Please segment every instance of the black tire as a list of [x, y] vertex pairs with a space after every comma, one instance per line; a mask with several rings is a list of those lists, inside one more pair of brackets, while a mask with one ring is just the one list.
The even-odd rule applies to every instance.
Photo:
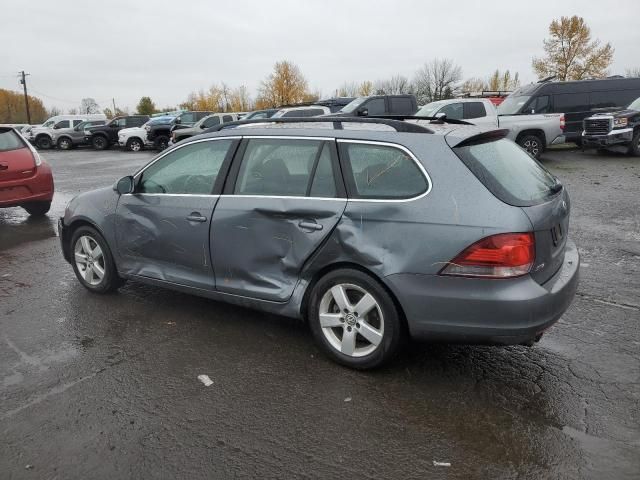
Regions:
[[46, 150], [51, 148], [52, 147], [52, 143], [51, 138], [46, 135], [42, 135], [38, 137], [37, 137], [35, 141], [37, 149]]
[[640, 128], [637, 128], [633, 136], [631, 146], [630, 144], [628, 152], [630, 155], [639, 156], [640, 158]]
[[518, 145], [526, 151], [532, 156], [538, 160], [544, 149], [543, 143], [539, 136], [533, 135], [525, 135], [517, 140]]
[[[310, 295], [307, 314], [310, 327], [316, 341], [324, 352], [334, 361], [354, 369], [368, 369], [381, 366], [395, 355], [406, 338], [405, 326], [391, 296], [379, 282], [363, 272], [350, 269], [339, 269], [328, 273], [314, 285]], [[334, 299], [327, 302], [326, 298], [336, 298], [330, 293], [333, 286], [356, 286], [370, 294], [377, 304], [364, 318], [354, 309], [350, 319], [348, 313], [343, 313]], [[344, 354], [335, 342], [344, 344], [344, 335], [348, 330], [354, 333], [355, 350], [360, 345], [362, 356]], [[320, 322], [320, 311], [328, 306], [330, 310], [329, 315], [340, 315], [342, 324], [324, 329]], [[383, 332], [377, 346], [367, 340], [361, 333], [364, 327], [361, 323], [368, 324]], [[356, 291], [346, 294], [352, 308], [363, 297], [353, 296]], [[373, 348], [372, 352], [366, 352], [367, 348]], [[381, 319], [379, 313], [383, 314]]]
[[94, 135], [91, 142], [94, 149], [99, 150], [103, 150], [107, 149], [109, 145], [106, 137], [102, 135]]
[[128, 140], [126, 144], [126, 150], [134, 152], [142, 151], [144, 147], [144, 144], [142, 140], [136, 137], [133, 137]]
[[23, 205], [23, 208], [32, 216], [43, 216], [47, 214], [50, 209], [51, 205], [51, 201], [43, 201], [39, 202], [33, 202]]
[[62, 150], [69, 150], [73, 148], [73, 143], [70, 138], [66, 137], [61, 137], [57, 142], [57, 147]]
[[[118, 276], [113, 257], [107, 243], [99, 232], [94, 228], [87, 226], [81, 226], [74, 231], [71, 237], [70, 252], [71, 254], [73, 270], [81, 284], [90, 291], [96, 293], [105, 293], [114, 291], [125, 282]], [[99, 246], [103, 256], [92, 259], [92, 263], [98, 263], [104, 272], [103, 276], [97, 284], [93, 284], [86, 280], [84, 275], [79, 269], [76, 259], [76, 244], [82, 244], [81, 237], [89, 237], [93, 242]], [[99, 263], [101, 257], [103, 261]]]
[[169, 137], [164, 135], [160, 135], [155, 139], [154, 144], [156, 149], [160, 151], [164, 150], [168, 147]]

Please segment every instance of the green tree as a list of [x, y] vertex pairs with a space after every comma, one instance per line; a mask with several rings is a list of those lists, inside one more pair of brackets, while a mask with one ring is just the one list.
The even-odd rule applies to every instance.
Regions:
[[138, 114], [143, 115], [151, 115], [156, 113], [156, 107], [154, 103], [149, 96], [142, 96], [136, 108]]
[[607, 75], [607, 70], [612, 62], [614, 50], [610, 44], [601, 45], [599, 40], [591, 41], [591, 31], [582, 17], [574, 16], [570, 17], [562, 17], [558, 20], [553, 20], [549, 27], [550, 38], [544, 41], [545, 58], [534, 58], [532, 62], [533, 69], [539, 78], [554, 76], [561, 81], [603, 77]]

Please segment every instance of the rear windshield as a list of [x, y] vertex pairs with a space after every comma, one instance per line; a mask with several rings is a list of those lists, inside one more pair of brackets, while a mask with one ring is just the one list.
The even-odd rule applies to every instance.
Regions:
[[453, 148], [459, 157], [481, 182], [498, 198], [505, 203], [516, 206], [529, 206], [542, 203], [558, 193], [560, 184], [556, 178], [538, 162], [511, 140], [500, 139]]
[[17, 134], [11, 129], [0, 129], [0, 152], [14, 150], [26, 147], [25, 146]]

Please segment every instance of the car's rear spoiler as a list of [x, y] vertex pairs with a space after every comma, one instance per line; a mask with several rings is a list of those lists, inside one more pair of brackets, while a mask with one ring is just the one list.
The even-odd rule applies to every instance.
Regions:
[[447, 142], [451, 148], [455, 148], [468, 146], [488, 142], [497, 140], [506, 137], [509, 132], [509, 129], [498, 129], [486, 131], [464, 138], [449, 137], [451, 136], [447, 134]]

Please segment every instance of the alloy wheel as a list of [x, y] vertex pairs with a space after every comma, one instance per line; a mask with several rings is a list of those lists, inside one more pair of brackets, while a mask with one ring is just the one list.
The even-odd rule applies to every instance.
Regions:
[[352, 357], [362, 357], [373, 353], [382, 341], [384, 334], [384, 319], [381, 308], [377, 300], [371, 294], [361, 287], [353, 284], [337, 284], [330, 288], [323, 296], [319, 305], [319, 320], [322, 331], [326, 339], [333, 348], [345, 355]]
[[69, 140], [67, 139], [63, 139], [59, 141], [59, 148], [63, 150], [67, 150], [71, 148], [71, 144]]
[[106, 266], [105, 265], [105, 258], [101, 248], [94, 238], [88, 235], [82, 235], [76, 242], [74, 250], [74, 255], [76, 266], [83, 279], [90, 285], [95, 286], [99, 285], [102, 281], [105, 275]]
[[141, 150], [142, 148], [141, 142], [139, 140], [135, 140], [135, 139], [130, 142], [130, 150], [134, 152], [137, 152]]
[[539, 152], [539, 146], [537, 141], [532, 140], [528, 140], [524, 142], [524, 144], [525, 150], [531, 154], [536, 158]]

